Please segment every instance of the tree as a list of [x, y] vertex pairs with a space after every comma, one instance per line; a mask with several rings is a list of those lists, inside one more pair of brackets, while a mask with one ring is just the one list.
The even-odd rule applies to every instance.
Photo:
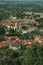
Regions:
[[4, 40], [4, 35], [0, 35], [0, 42]]
[[21, 61], [20, 54], [19, 52], [21, 51], [16, 50], [18, 51], [15, 51], [11, 49], [8, 48], [10, 47], [7, 47], [0, 49], [0, 65], [21, 65]]
[[0, 34], [3, 35], [5, 34], [5, 31], [4, 26], [0, 26]]
[[43, 46], [40, 46], [40, 45], [36, 43], [37, 44], [33, 44], [31, 48], [25, 50], [23, 56], [24, 57], [22, 65], [43, 65], [43, 61], [42, 63], [43, 59], [43, 54], [42, 49], [43, 51]]

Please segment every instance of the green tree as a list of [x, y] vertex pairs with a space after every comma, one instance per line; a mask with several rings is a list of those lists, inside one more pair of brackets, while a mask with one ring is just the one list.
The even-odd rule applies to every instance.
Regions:
[[4, 26], [0, 26], [0, 34], [3, 35], [5, 34], [5, 31]]

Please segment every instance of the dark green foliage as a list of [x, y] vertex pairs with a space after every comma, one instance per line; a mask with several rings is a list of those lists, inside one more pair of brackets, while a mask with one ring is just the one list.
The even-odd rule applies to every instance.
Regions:
[[5, 30], [4, 26], [0, 26], [0, 41], [3, 41], [4, 40]]
[[0, 35], [4, 35], [5, 33], [5, 31], [4, 26], [0, 26]]
[[19, 59], [20, 55], [19, 51], [13, 51], [11, 48], [11, 51], [8, 47], [6, 48], [0, 49], [0, 65], [21, 65], [21, 59], [20, 57]]
[[[32, 45], [32, 48], [25, 50], [25, 53], [23, 54], [24, 58], [23, 65], [42, 65], [43, 64], [42, 60], [43, 62], [43, 51], [42, 53], [43, 46], [40, 46], [36, 44], [37, 45]], [[41, 56], [41, 54], [42, 54], [42, 55]]]
[[0, 65], [43, 65], [43, 46], [40, 46], [40, 45], [36, 43], [37, 44], [34, 44], [31, 46], [32, 47], [27, 49], [25, 48], [26, 49], [22, 48], [19, 50], [15, 50], [15, 51], [11, 49], [8, 48], [10, 47], [7, 47], [0, 49]]
[[0, 35], [0, 42], [4, 40], [4, 35]]

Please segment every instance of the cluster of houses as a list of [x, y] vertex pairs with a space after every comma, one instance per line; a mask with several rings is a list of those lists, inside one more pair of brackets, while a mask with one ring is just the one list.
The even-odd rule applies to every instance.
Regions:
[[[16, 22], [12, 20], [6, 20], [1, 23], [8, 28], [8, 29], [13, 28], [14, 30], [17, 29], [21, 30], [24, 35], [25, 33], [33, 31], [37, 29], [37, 28], [33, 26], [31, 28], [30, 26], [30, 22], [23, 22], [25, 21]], [[24, 30], [23, 28], [24, 26]]]
[[11, 47], [14, 51], [15, 50], [19, 48], [20, 50], [21, 46], [25, 46], [26, 48], [30, 48], [32, 44], [36, 43], [37, 42], [41, 44], [43, 44], [43, 36], [36, 36], [34, 40], [28, 40], [30, 39], [26, 40], [20, 40], [18, 36], [5, 36], [4, 41], [0, 42], [0, 48], [2, 48], [8, 45], [11, 50]]
[[41, 19], [42, 17], [43, 19], [43, 13], [39, 12], [31, 12], [33, 11], [29, 12], [28, 11], [23, 13], [26, 13], [24, 14], [31, 16], [32, 18], [32, 15], [37, 15], [35, 16], [39, 15]]
[[[10, 48], [14, 50], [19, 48], [20, 50], [21, 46], [25, 46], [26, 48], [30, 48], [32, 44], [36, 43], [36, 42], [38, 42], [43, 44], [43, 36], [36, 36], [34, 40], [30, 40], [28, 39], [28, 40], [20, 40], [18, 36], [6, 36], [4, 37], [4, 41], [0, 42], [0, 48], [2, 48], [8, 45], [10, 49]], [[37, 28], [33, 26], [33, 27], [31, 27], [29, 26], [30, 21], [33, 22], [30, 20], [30, 21], [29, 20], [25, 20], [25, 22], [23, 22], [24, 20], [22, 21], [22, 20], [18, 20], [18, 21], [16, 20], [17, 18], [16, 17], [13, 18], [13, 20], [6, 20], [2, 22], [2, 25], [6, 26], [9, 29], [9, 28], [13, 28], [15, 30], [15, 29], [18, 29], [21, 30], [24, 35], [25, 33], [29, 33], [38, 29]], [[26, 27], [26, 26], [29, 26], [29, 27], [27, 27], [27, 29], [26, 30], [22, 29], [23, 26], [25, 26]], [[26, 14], [28, 14], [28, 12]], [[32, 12], [30, 14], [32, 14]], [[32, 15], [31, 16], [32, 16]], [[11, 17], [12, 18], [12, 17]], [[19, 21], [19, 22], [18, 22]], [[26, 21], [27, 21], [27, 22]], [[29, 21], [29, 22], [28, 21]]]

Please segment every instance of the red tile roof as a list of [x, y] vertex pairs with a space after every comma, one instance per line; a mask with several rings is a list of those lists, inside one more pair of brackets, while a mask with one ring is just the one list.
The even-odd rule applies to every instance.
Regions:
[[3, 48], [4, 46], [4, 45], [1, 41], [0, 43], [0, 48]]
[[30, 32], [36, 29], [36, 27], [32, 27], [28, 29], [27, 28], [26, 32]]
[[43, 36], [38, 36], [33, 40], [40, 43], [43, 43]]
[[[32, 42], [33, 44], [40, 41], [43, 42], [43, 36], [38, 36], [33, 40], [16, 40], [6, 39], [6, 37], [4, 38], [7, 40], [0, 42], [0, 48], [2, 48], [7, 45], [19, 46], [23, 44], [24, 42], [26, 46], [26, 48], [32, 47], [31, 46]], [[7, 38], [16, 38], [16, 36], [8, 36]]]
[[5, 40], [9, 39], [9, 40], [13, 38], [17, 39], [19, 37], [17, 36], [5, 36]]

